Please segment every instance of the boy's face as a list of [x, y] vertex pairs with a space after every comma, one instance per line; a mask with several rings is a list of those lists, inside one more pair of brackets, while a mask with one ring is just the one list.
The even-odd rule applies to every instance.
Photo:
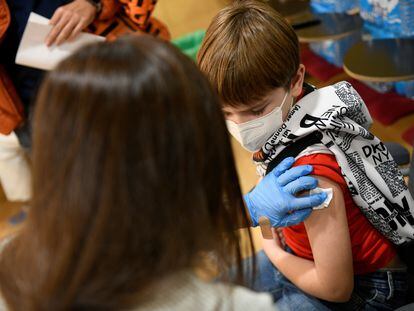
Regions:
[[[283, 101], [286, 95], [285, 102], [291, 103], [293, 99], [291, 94], [284, 88], [280, 87], [272, 91], [263, 99], [255, 102], [251, 105], [246, 106], [246, 105], [235, 107], [228, 106], [224, 105], [222, 109], [224, 116], [226, 120], [232, 121], [237, 124], [243, 123], [259, 118], [268, 114], [272, 112], [276, 108], [282, 105]], [[283, 119], [285, 119], [289, 111], [290, 105], [284, 105], [282, 108]]]
[[[233, 122], [237, 124], [241, 124], [264, 116], [272, 112], [276, 108], [282, 105], [284, 98], [286, 94], [285, 102], [292, 104], [293, 98], [301, 95], [305, 72], [305, 68], [303, 64], [300, 64], [296, 74], [292, 79], [291, 85], [286, 89], [282, 87], [277, 88], [272, 91], [263, 99], [256, 102], [251, 105], [241, 105], [237, 107], [234, 107], [224, 104], [222, 109], [225, 119]], [[289, 112], [291, 105], [285, 104], [282, 108], [282, 118], [285, 120]]]

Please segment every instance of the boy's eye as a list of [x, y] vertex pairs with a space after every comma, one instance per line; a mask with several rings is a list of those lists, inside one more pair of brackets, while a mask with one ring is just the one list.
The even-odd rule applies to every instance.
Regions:
[[258, 110], [251, 110], [251, 113], [256, 116], [262, 115], [266, 107], [264, 107]]

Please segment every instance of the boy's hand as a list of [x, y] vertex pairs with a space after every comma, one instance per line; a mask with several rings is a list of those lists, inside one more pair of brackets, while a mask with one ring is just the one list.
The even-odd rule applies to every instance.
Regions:
[[314, 189], [318, 183], [316, 179], [310, 176], [305, 176], [312, 172], [313, 168], [309, 165], [299, 166], [291, 168], [294, 162], [294, 158], [286, 158], [271, 172], [263, 178], [263, 180], [249, 193], [244, 196], [245, 203], [249, 211], [253, 226], [258, 226], [259, 216], [266, 216], [270, 221], [271, 226], [276, 227], [284, 227], [297, 224], [305, 220], [312, 212], [312, 208], [321, 204], [325, 201], [327, 195], [323, 193], [316, 194], [299, 198], [294, 195], [301, 191]]
[[286, 245], [286, 243], [285, 238], [283, 233], [283, 229], [281, 228], [273, 228], [276, 230], [273, 232], [277, 233], [281, 246], [284, 249]]

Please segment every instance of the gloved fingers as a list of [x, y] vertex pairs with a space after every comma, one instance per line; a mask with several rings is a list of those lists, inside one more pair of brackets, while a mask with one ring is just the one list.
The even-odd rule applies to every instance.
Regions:
[[302, 222], [307, 219], [310, 215], [313, 209], [309, 208], [308, 209], [304, 209], [296, 211], [290, 214], [287, 214], [280, 222], [279, 227], [286, 227], [296, 225]]
[[327, 198], [327, 194], [325, 192], [321, 192], [321, 193], [314, 194], [307, 196], [296, 198], [295, 198], [290, 202], [290, 206], [289, 211], [297, 211], [302, 209], [311, 208], [321, 205], [326, 199]]
[[315, 188], [318, 184], [318, 182], [316, 178], [309, 176], [303, 176], [287, 184], [284, 188], [285, 191], [293, 195], [294, 195], [299, 192], [305, 190], [310, 190]]
[[287, 157], [282, 161], [272, 170], [271, 174], [273, 174], [277, 177], [278, 177], [288, 170], [294, 164], [295, 160], [293, 157]]
[[289, 169], [279, 176], [277, 180], [279, 185], [280, 185], [284, 186], [293, 181], [301, 177], [309, 174], [313, 171], [313, 167], [310, 165], [300, 165], [302, 166], [297, 166], [290, 169]]

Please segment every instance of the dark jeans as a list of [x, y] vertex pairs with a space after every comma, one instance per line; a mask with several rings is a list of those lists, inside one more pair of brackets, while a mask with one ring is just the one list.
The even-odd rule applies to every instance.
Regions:
[[[330, 309], [327, 307], [316, 298], [305, 293], [298, 288], [280, 273], [272, 264], [265, 253], [262, 251], [255, 255], [256, 264], [255, 279], [246, 282], [245, 286], [257, 292], [267, 292], [272, 295], [278, 310], [285, 311], [289, 310], [298, 311], [324, 311]], [[244, 262], [245, 275], [251, 275], [252, 267], [252, 258], [247, 258]]]
[[326, 302], [325, 304], [333, 310], [365, 310], [369, 311], [374, 310], [393, 310], [404, 305], [406, 301], [406, 297], [408, 280], [408, 276], [406, 272], [401, 270], [381, 269], [379, 271], [362, 275], [355, 275], [354, 280], [354, 290], [350, 300], [345, 303], [330, 303]]
[[[279, 310], [290, 310], [297, 311], [318, 310], [393, 310], [405, 304], [407, 287], [407, 273], [403, 271], [390, 271], [392, 270], [379, 271], [363, 275], [356, 275], [354, 279], [355, 280], [354, 289], [351, 299], [346, 303], [332, 303], [321, 300], [307, 294], [298, 288], [281, 274], [273, 265], [262, 250], [256, 256], [256, 274], [254, 279], [246, 282], [246, 286], [256, 291], [269, 293], [273, 296], [275, 303]], [[248, 276], [252, 269], [252, 260], [249, 258], [244, 261], [245, 273]]]

